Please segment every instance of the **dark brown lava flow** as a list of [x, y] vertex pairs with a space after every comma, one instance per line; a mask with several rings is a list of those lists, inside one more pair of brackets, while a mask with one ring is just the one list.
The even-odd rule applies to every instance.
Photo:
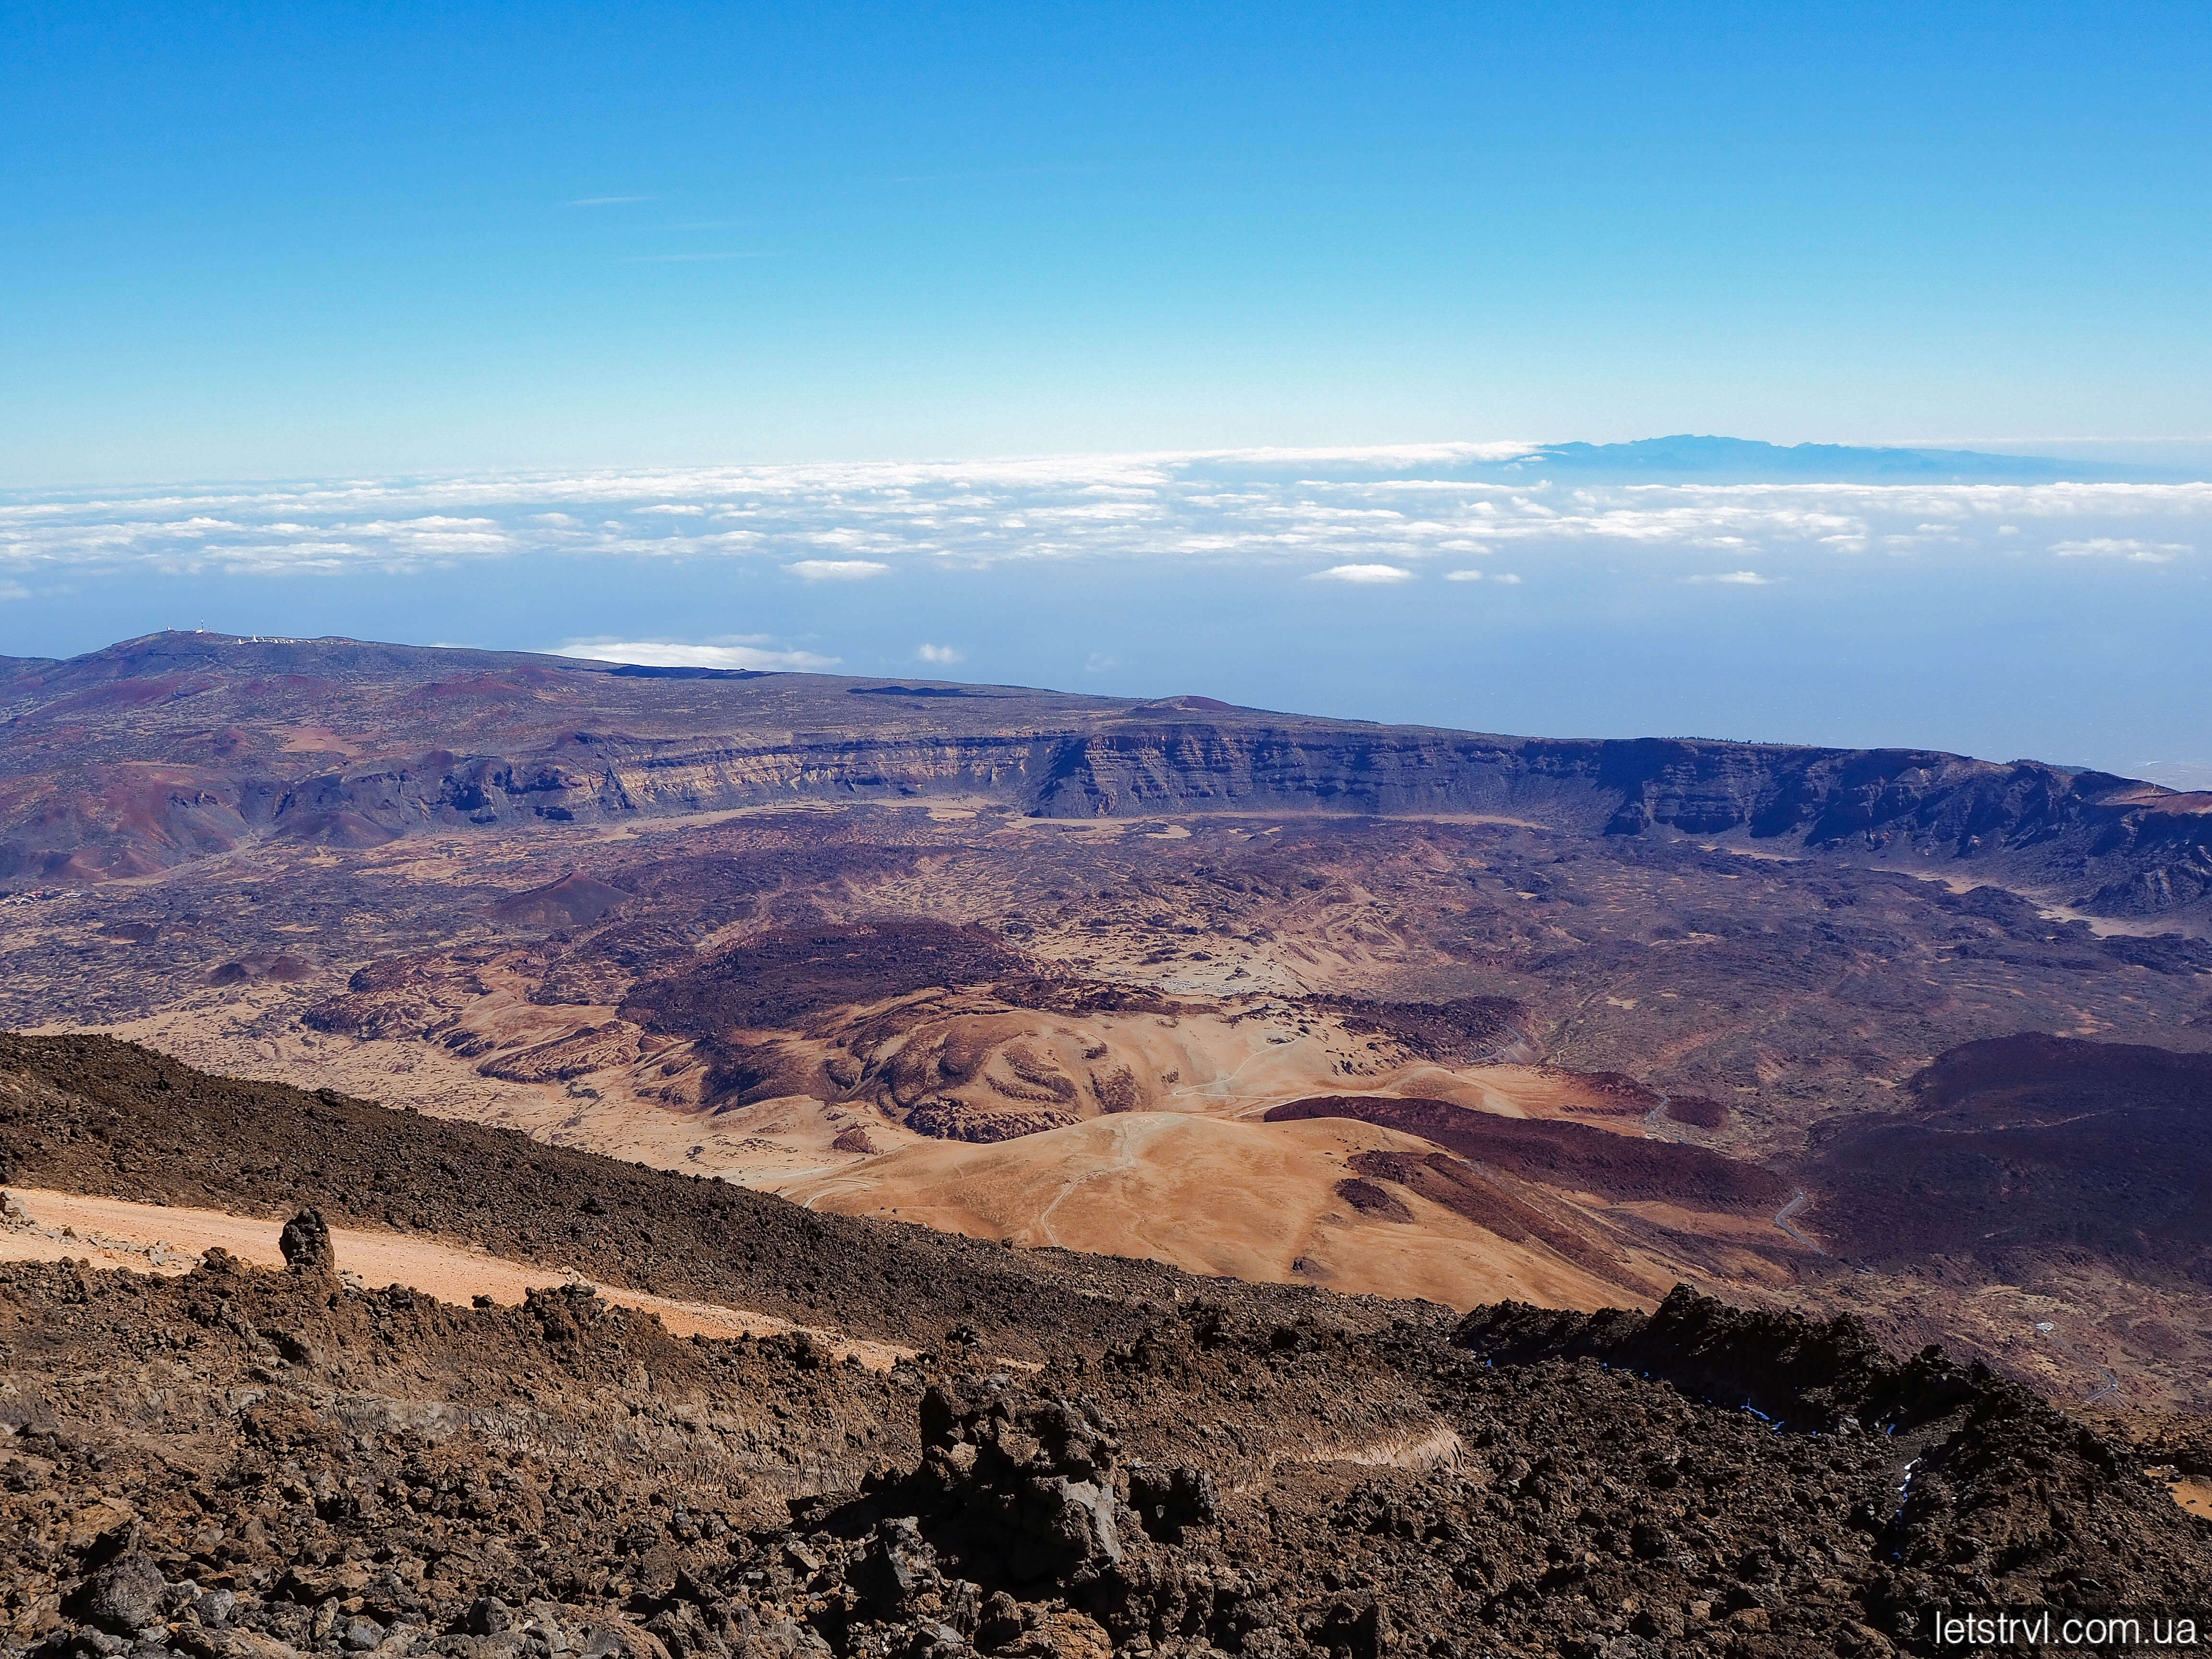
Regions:
[[1617, 1201], [1662, 1200], [1698, 1208], [1750, 1212], [1772, 1208], [1790, 1197], [1790, 1184], [1773, 1171], [1680, 1143], [1618, 1134], [1572, 1122], [1508, 1118], [1437, 1100], [1360, 1096], [1309, 1097], [1271, 1108], [1263, 1116], [1267, 1122], [1319, 1118], [1349, 1118], [1414, 1134], [1464, 1157], [1555, 1187], [1589, 1192]]

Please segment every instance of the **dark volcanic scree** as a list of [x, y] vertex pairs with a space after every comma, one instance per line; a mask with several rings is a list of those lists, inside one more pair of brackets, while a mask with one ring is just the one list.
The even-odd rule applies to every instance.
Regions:
[[[2212, 1575], [2212, 1540], [2114, 1444], [1978, 1367], [1889, 1357], [1855, 1323], [1739, 1313], [1681, 1289], [1650, 1315], [1579, 1316], [1507, 1304], [1471, 1314], [1194, 1279], [1155, 1266], [1003, 1249], [885, 1223], [811, 1215], [770, 1198], [352, 1103], [206, 1078], [101, 1041], [14, 1042], [0, 1139], [11, 1179], [84, 1181], [104, 1167], [125, 1191], [264, 1210], [285, 1188], [307, 1204], [284, 1229], [283, 1270], [252, 1268], [217, 1250], [182, 1277], [90, 1272], [67, 1261], [0, 1269], [9, 1437], [0, 1474], [10, 1643], [48, 1655], [516, 1654], [1058, 1654], [1869, 1653], [1926, 1649], [1926, 1610], [1942, 1601], [2185, 1601]], [[520, 1308], [447, 1306], [416, 1290], [349, 1287], [323, 1218], [381, 1202], [526, 1255], [579, 1212], [619, 1251], [623, 1275], [793, 1308], [831, 1297], [852, 1329], [921, 1346], [878, 1371], [835, 1359], [815, 1336], [686, 1341], [582, 1286], [533, 1291]], [[240, 1133], [167, 1164], [163, 1135]], [[398, 1158], [424, 1176], [365, 1199]]]

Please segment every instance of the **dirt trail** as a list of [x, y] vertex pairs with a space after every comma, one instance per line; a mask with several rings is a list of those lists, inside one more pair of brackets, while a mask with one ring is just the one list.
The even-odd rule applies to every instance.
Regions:
[[[260, 1267], [283, 1267], [280, 1221], [33, 1188], [10, 1188], [8, 1192], [28, 1219], [0, 1224], [0, 1261], [88, 1259], [94, 1267], [181, 1274], [195, 1267], [207, 1250], [220, 1248]], [[490, 1255], [480, 1247], [449, 1239], [335, 1227], [331, 1231], [341, 1273], [371, 1287], [398, 1283], [447, 1303], [461, 1304], [480, 1294], [504, 1305], [520, 1304], [529, 1287], [566, 1283], [592, 1284], [609, 1301], [656, 1316], [674, 1336], [761, 1336], [809, 1329], [774, 1316], [662, 1297], [586, 1279], [580, 1274]], [[841, 1358], [849, 1352], [873, 1369], [886, 1370], [911, 1352], [882, 1344], [849, 1340], [827, 1330], [815, 1330]]]
[[1085, 1173], [1071, 1176], [1063, 1184], [1060, 1191], [1037, 1216], [1033, 1226], [1046, 1243], [1058, 1246], [1062, 1243], [1051, 1226], [1053, 1216], [1067, 1197], [1079, 1187], [1107, 1176], [1133, 1171], [1137, 1162], [1130, 1144], [1130, 1125], [1125, 1121], [1113, 1125], [1114, 1160]]
[[1809, 1202], [1808, 1196], [1802, 1188], [1796, 1190], [1792, 1197], [1773, 1217], [1773, 1224], [1793, 1239], [1824, 1256], [1829, 1253], [1824, 1248], [1792, 1224], [1789, 1218], [1797, 1212]]
[[[1674, 1100], [1671, 1093], [1661, 1092], [1658, 1097], [1658, 1102], [1641, 1121], [1641, 1127], [1645, 1139], [1673, 1141], [1676, 1145], [1691, 1145], [1683, 1136], [1667, 1128], [1661, 1121]], [[1784, 1231], [1795, 1232], [1784, 1224]]]

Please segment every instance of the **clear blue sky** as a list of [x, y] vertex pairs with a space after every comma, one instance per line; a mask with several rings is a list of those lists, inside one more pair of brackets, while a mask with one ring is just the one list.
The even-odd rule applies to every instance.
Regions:
[[2200, 435], [2211, 431], [2212, 9], [2202, 5], [1354, 6], [56, 5], [14, 0], [0, 20], [0, 485], [1468, 438], [1602, 439], [1715, 429], [1785, 441]]

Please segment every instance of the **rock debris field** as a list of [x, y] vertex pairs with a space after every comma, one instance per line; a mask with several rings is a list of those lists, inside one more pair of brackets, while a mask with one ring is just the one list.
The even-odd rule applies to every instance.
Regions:
[[[773, 1198], [268, 1085], [234, 1085], [109, 1042], [11, 1040], [0, 1079], [0, 1180], [23, 1188], [183, 1204], [281, 1222], [277, 1266], [209, 1247], [182, 1273], [26, 1261], [0, 1266], [0, 1638], [10, 1655], [274, 1659], [302, 1653], [475, 1659], [1105, 1655], [1863, 1654], [1926, 1650], [1924, 1613], [1936, 1603], [2172, 1604], [2202, 1601], [2212, 1582], [2212, 1528], [2172, 1503], [2136, 1455], [2014, 1384], [1933, 1353], [1887, 1354], [1854, 1322], [1739, 1311], [1682, 1289], [1650, 1313], [1561, 1314], [1507, 1303], [1472, 1311], [1191, 1277], [1157, 1265], [1000, 1247], [874, 1220], [811, 1215]], [[348, 1284], [335, 1224], [471, 1236], [440, 1182], [467, 1194], [487, 1252], [530, 1268], [562, 1255], [610, 1286], [538, 1285], [517, 1305]], [[657, 1286], [903, 1351], [878, 1370], [813, 1330], [686, 1336], [612, 1293]]]

